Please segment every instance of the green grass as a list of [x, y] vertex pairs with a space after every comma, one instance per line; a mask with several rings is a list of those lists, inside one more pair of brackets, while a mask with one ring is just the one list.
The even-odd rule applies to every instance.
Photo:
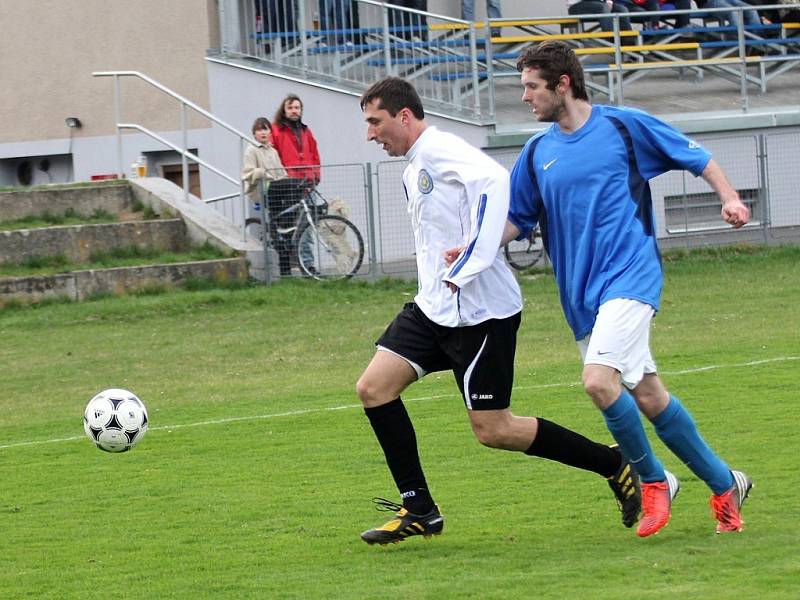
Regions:
[[[693, 413], [703, 434], [728, 462], [752, 475], [756, 485], [745, 510], [746, 530], [738, 535], [714, 536], [706, 488], [654, 438], [654, 448], [684, 483], [669, 526], [654, 538], [640, 539], [622, 526], [609, 489], [599, 477], [521, 455], [484, 449], [474, 439], [450, 374], [434, 374], [413, 385], [404, 396], [415, 426], [428, 481], [446, 517], [445, 535], [429, 542], [417, 538], [392, 547], [367, 547], [357, 533], [382, 521], [369, 502], [371, 496], [397, 496], [379, 449], [356, 398], [353, 385], [374, 351], [372, 343], [415, 289], [415, 284], [289, 281], [266, 288], [197, 291], [20, 308], [0, 312], [0, 407], [0, 598], [410, 598], [611, 598], [798, 598], [800, 515], [795, 493], [800, 474], [800, 406], [797, 402], [800, 263], [798, 247], [763, 251], [697, 255], [669, 261], [662, 313], [655, 319], [652, 342], [664, 380]], [[604, 442], [610, 441], [601, 418], [580, 389], [577, 351], [561, 315], [552, 277], [541, 274], [522, 278], [526, 307], [519, 339], [514, 412], [547, 417]], [[152, 428], [138, 448], [120, 456], [99, 452], [83, 435], [80, 420], [84, 405], [95, 392], [108, 387], [132, 388], [148, 405]]]
[[170, 252], [156, 249], [131, 246], [91, 254], [88, 263], [77, 263], [69, 260], [62, 254], [40, 257], [31, 257], [21, 264], [0, 264], [0, 276], [15, 277], [64, 273], [81, 270], [159, 264], [164, 264], [225, 258], [228, 254], [208, 244], [182, 252]]

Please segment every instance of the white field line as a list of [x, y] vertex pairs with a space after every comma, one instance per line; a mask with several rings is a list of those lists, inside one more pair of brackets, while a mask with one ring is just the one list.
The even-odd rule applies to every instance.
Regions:
[[[148, 428], [150, 430], [168, 430], [224, 424], [238, 422], [297, 416], [314, 413], [323, 413], [332, 411], [358, 409], [362, 407], [360, 403], [330, 407], [307, 409], [302, 409], [277, 413], [217, 419], [184, 424], [166, 425]], [[800, 356], [785, 356], [742, 363], [725, 365], [711, 365], [675, 371], [665, 371], [660, 374], [667, 376], [685, 375], [729, 368], [754, 367], [771, 363], [800, 360]], [[19, 447], [71, 441], [83, 439], [85, 435], [80, 435], [52, 439], [25, 441], [0, 445], [0, 450]], [[515, 386], [513, 390], [524, 390], [566, 387], [578, 387], [581, 382], [565, 382], [525, 386]], [[459, 394], [446, 394], [411, 398], [404, 398], [404, 402], [428, 401], [455, 397]]]

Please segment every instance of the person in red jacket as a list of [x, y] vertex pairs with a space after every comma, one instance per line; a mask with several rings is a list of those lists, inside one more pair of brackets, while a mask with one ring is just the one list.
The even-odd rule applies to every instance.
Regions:
[[281, 103], [275, 115], [272, 126], [273, 144], [278, 153], [283, 164], [291, 178], [305, 179], [317, 184], [320, 180], [320, 159], [316, 140], [307, 125], [302, 122], [303, 105], [301, 100], [296, 94], [289, 94]]

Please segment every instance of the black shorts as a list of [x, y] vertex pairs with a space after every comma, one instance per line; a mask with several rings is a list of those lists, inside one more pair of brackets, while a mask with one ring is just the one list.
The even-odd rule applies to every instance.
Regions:
[[414, 302], [407, 303], [377, 341], [376, 345], [405, 359], [414, 367], [420, 378], [430, 372], [452, 370], [467, 408], [473, 410], [491, 410], [504, 409], [510, 407], [517, 333], [521, 320], [520, 313], [503, 319], [491, 319], [477, 325], [453, 328], [439, 325], [430, 320]]

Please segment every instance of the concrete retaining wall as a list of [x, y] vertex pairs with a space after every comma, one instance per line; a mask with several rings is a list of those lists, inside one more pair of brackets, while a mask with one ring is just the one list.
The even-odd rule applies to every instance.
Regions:
[[90, 216], [97, 210], [103, 210], [111, 214], [116, 214], [132, 210], [133, 200], [129, 184], [123, 183], [118, 185], [105, 184], [101, 185], [70, 188], [34, 189], [0, 193], [0, 220], [11, 220], [40, 215], [46, 212], [56, 215], [62, 215], [72, 208], [80, 216]]
[[40, 257], [64, 254], [71, 262], [88, 262], [91, 254], [133, 246], [145, 249], [153, 249], [178, 252], [186, 250], [189, 246], [184, 223], [181, 219], [160, 220], [52, 227], [0, 232], [0, 263], [19, 264], [32, 257]]
[[142, 289], [165, 287], [177, 287], [185, 283], [190, 278], [215, 280], [219, 282], [247, 280], [247, 261], [242, 257], [209, 261], [81, 271], [58, 275], [0, 279], [0, 304], [15, 300], [27, 303], [39, 301], [50, 298], [65, 297], [73, 300], [83, 300], [94, 295], [105, 294], [119, 295]]

